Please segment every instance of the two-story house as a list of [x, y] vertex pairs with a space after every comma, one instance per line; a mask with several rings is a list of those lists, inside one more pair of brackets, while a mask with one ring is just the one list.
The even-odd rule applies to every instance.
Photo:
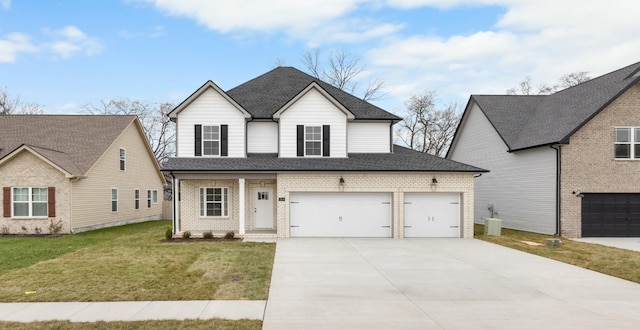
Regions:
[[206, 231], [233, 231], [239, 234], [272, 237], [316, 236], [331, 237], [473, 237], [473, 175], [486, 171], [475, 167], [410, 150], [393, 144], [393, 127], [401, 118], [291, 67], [280, 67], [225, 92], [209, 80], [168, 114], [177, 124], [177, 157], [170, 159], [163, 167], [173, 178], [174, 204], [173, 229], [175, 234], [189, 230], [196, 235]]
[[472, 95], [468, 103], [446, 158], [480, 166], [491, 171], [475, 181], [475, 220], [481, 222], [483, 217], [497, 217], [502, 219], [503, 226], [521, 230], [573, 237], [602, 236], [640, 236], [640, 83], [640, 62], [550, 95], [523, 96], [507, 95]]

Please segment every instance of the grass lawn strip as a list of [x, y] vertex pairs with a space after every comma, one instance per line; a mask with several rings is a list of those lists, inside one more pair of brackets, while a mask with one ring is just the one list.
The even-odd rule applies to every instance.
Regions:
[[57, 242], [54, 248], [66, 250], [62, 253], [41, 254], [27, 263], [12, 262], [13, 268], [0, 273], [0, 301], [8, 302], [59, 301], [129, 301], [162, 300], [267, 300], [275, 248], [274, 243], [214, 242], [164, 243], [160, 241], [163, 237], [168, 221], [153, 221], [144, 223], [100, 230], [53, 239], [21, 237], [0, 238], [0, 255], [6, 255], [9, 244], [4, 244], [6, 239], [24, 246], [24, 250], [43, 250], [53, 242]]
[[[640, 252], [621, 249], [600, 245], [574, 241], [568, 239], [560, 238], [562, 242], [561, 247], [549, 247], [543, 244], [546, 238], [559, 238], [558, 237], [502, 228], [501, 236], [484, 236], [484, 225], [475, 225], [475, 238], [559, 261], [631, 281], [640, 283]], [[528, 244], [527, 242], [539, 243], [540, 245]]]
[[77, 323], [66, 321], [52, 321], [27, 323], [9, 322], [0, 322], [0, 329], [25, 330], [66, 329], [64, 330], [89, 329], [105, 330], [116, 329], [126, 330], [143, 329], [163, 330], [184, 329], [203, 330], [207, 329], [228, 330], [258, 330], [262, 328], [262, 322], [257, 320], [234, 320], [213, 319], [209, 320], [166, 320], [158, 321], [154, 320], [144, 321], [122, 322], [105, 322], [101, 321], [93, 323]]

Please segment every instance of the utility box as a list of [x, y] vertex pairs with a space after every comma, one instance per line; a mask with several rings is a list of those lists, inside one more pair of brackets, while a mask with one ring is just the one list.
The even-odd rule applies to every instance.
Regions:
[[500, 219], [492, 218], [485, 218], [485, 222], [484, 233], [485, 235], [496, 236], [501, 236], [501, 221]]

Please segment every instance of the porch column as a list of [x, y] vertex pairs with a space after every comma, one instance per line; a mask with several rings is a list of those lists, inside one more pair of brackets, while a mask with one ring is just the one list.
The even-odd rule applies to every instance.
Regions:
[[239, 192], [239, 228], [238, 233], [242, 235], [245, 234], [245, 180], [244, 178], [240, 178], [239, 180], [238, 178], [239, 184], [239, 188], [238, 186]]
[[172, 191], [173, 213], [172, 211], [173, 219], [173, 234], [176, 234], [180, 232], [179, 223], [179, 204], [180, 206], [179, 199], [180, 194], [179, 189], [179, 179], [172, 175]]

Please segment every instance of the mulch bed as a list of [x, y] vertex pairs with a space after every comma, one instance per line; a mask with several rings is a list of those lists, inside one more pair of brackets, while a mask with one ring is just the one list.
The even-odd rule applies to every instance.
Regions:
[[182, 238], [165, 239], [161, 239], [160, 241], [166, 243], [179, 243], [200, 242], [227, 242], [240, 241], [244, 240], [242, 238], [238, 238], [226, 239], [221, 237], [207, 238], [198, 238], [200, 237], [193, 238], [193, 237], [188, 239]]

